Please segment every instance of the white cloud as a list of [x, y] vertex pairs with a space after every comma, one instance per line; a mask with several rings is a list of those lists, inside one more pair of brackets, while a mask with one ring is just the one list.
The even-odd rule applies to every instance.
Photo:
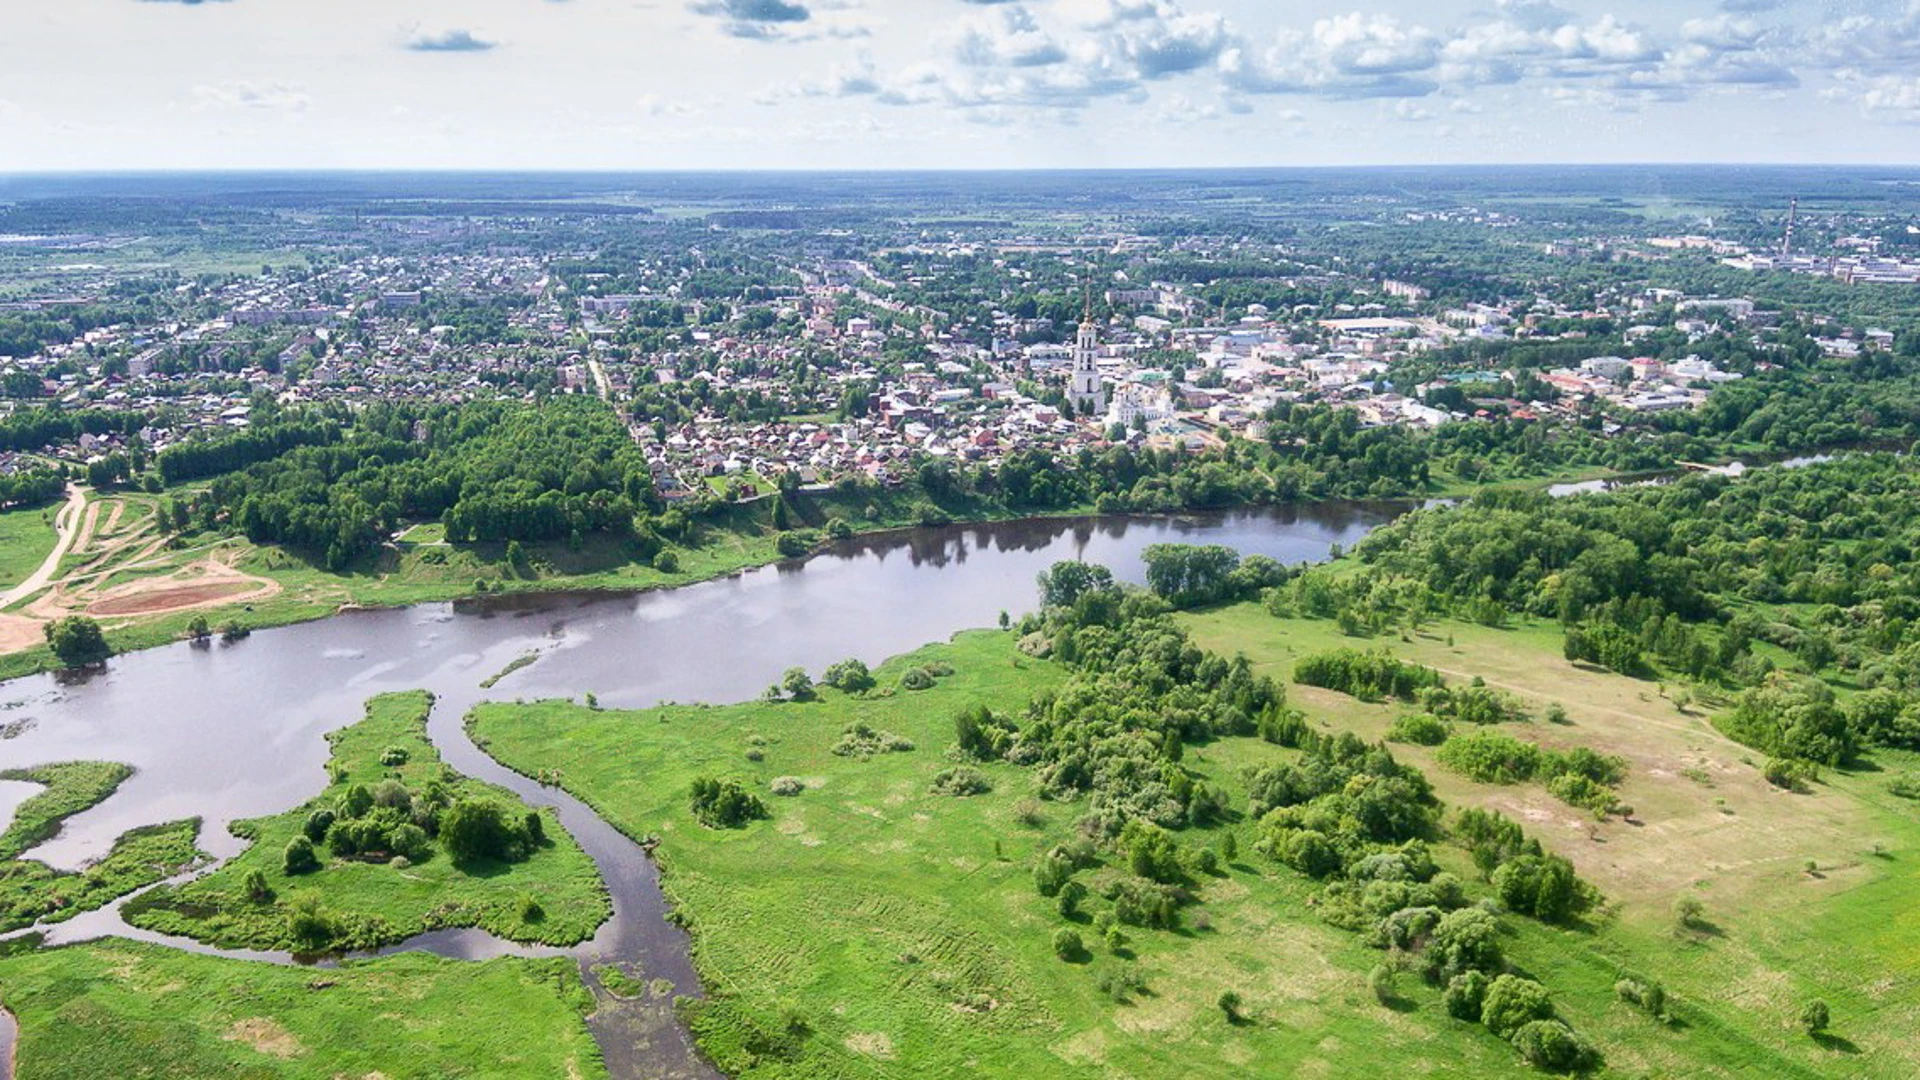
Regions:
[[202, 110], [256, 110], [287, 113], [303, 113], [311, 106], [311, 97], [305, 88], [297, 85], [277, 82], [264, 84], [242, 81], [229, 81], [224, 83], [195, 85], [192, 89], [193, 107]]

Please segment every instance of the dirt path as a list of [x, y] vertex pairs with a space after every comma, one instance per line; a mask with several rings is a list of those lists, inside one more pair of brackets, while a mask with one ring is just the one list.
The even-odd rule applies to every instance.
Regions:
[[70, 485], [68, 499], [56, 517], [55, 526], [58, 538], [55, 546], [37, 570], [23, 581], [0, 596], [0, 609], [4, 609], [45, 587], [52, 579], [62, 559], [73, 546], [77, 533], [77, 518], [87, 510], [86, 489]]

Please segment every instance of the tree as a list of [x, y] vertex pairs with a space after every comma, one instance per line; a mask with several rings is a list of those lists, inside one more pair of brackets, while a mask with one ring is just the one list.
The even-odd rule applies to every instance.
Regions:
[[306, 836], [300, 835], [290, 840], [286, 846], [283, 857], [283, 870], [289, 876], [307, 873], [319, 869], [320, 864], [314, 850], [313, 843]]
[[795, 701], [809, 701], [815, 697], [813, 683], [805, 669], [800, 667], [794, 667], [786, 670], [782, 677], [782, 686], [786, 693]]
[[1817, 1036], [1826, 1030], [1830, 1022], [1830, 1011], [1828, 1005], [1822, 1000], [1817, 999], [1808, 1003], [1801, 1012], [1799, 1019], [1801, 1026], [1811, 1035]]
[[270, 901], [273, 897], [273, 891], [269, 885], [263, 871], [257, 868], [248, 871], [243, 880], [243, 887], [250, 901], [257, 903], [264, 903]]
[[507, 858], [513, 837], [501, 807], [495, 801], [480, 799], [462, 799], [453, 803], [442, 815], [440, 823], [440, 839], [455, 862]]
[[1241, 1018], [1241, 1012], [1243, 1004], [1241, 996], [1237, 991], [1229, 989], [1221, 992], [1216, 1001], [1217, 1006], [1228, 1022], [1237, 1024]]
[[1477, 1023], [1481, 1019], [1484, 1000], [1490, 981], [1486, 974], [1478, 970], [1468, 970], [1449, 979], [1443, 994], [1443, 1005], [1449, 1015], [1459, 1019]]
[[1075, 930], [1063, 928], [1054, 933], [1052, 940], [1053, 951], [1059, 959], [1071, 961], [1083, 955], [1085, 950], [1081, 937]]
[[1552, 1019], [1553, 1012], [1547, 989], [1536, 981], [1519, 976], [1503, 974], [1495, 978], [1487, 990], [1482, 1007], [1482, 1021], [1490, 1031], [1503, 1038], [1511, 1039], [1520, 1028], [1532, 1021]]
[[1492, 971], [1500, 965], [1501, 957], [1497, 923], [1491, 914], [1478, 908], [1465, 908], [1447, 913], [1442, 917], [1430, 936], [1426, 952], [1429, 971], [1435, 978], [1446, 979], [1470, 971]]
[[204, 641], [211, 637], [212, 632], [209, 621], [204, 614], [197, 614], [188, 622], [187, 631], [189, 637], [195, 641]]
[[1111, 571], [1103, 566], [1068, 560], [1055, 563], [1038, 577], [1042, 607], [1070, 607], [1085, 593], [1110, 590], [1115, 586]]
[[69, 616], [50, 621], [42, 627], [45, 639], [61, 663], [67, 667], [78, 667], [102, 662], [112, 654], [98, 622], [85, 616]]
[[848, 694], [861, 693], [875, 688], [876, 681], [865, 663], [858, 659], [849, 659], [832, 665], [826, 669], [821, 681]]
[[323, 907], [318, 892], [306, 891], [295, 896], [288, 906], [288, 935], [292, 942], [296, 953], [316, 953], [325, 951], [331, 944], [337, 930], [334, 917]]
[[1525, 1023], [1512, 1033], [1510, 1040], [1515, 1048], [1528, 1063], [1538, 1068], [1555, 1072], [1570, 1072], [1580, 1070], [1591, 1064], [1595, 1056], [1592, 1047], [1563, 1022], [1556, 1019], [1537, 1019]]

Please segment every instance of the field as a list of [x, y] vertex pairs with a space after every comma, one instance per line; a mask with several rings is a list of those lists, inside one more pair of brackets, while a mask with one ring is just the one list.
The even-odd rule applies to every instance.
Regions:
[[59, 504], [0, 511], [0, 592], [20, 582], [38, 568], [55, 545], [56, 535], [52, 522]]
[[469, 964], [414, 953], [320, 970], [217, 959], [119, 940], [0, 956], [0, 1003], [17, 1016], [23, 1031], [17, 1050], [17, 1080], [70, 1080], [81, 1077], [141, 1077], [153, 1080], [200, 1080], [211, 1077], [329, 1080], [340, 1077], [436, 1080], [465, 1077], [590, 1080], [607, 1075], [582, 1018], [592, 1005], [572, 961], [503, 959]]
[[[1557, 627], [1533, 624], [1503, 631], [1464, 623], [1435, 624], [1411, 641], [1347, 639], [1328, 621], [1274, 619], [1254, 605], [1241, 605], [1187, 618], [1196, 641], [1211, 650], [1246, 653], [1260, 672], [1287, 677], [1297, 656], [1337, 646], [1382, 647], [1462, 681], [1474, 675], [1520, 696], [1539, 715], [1549, 703], [1563, 706], [1570, 724], [1531, 723], [1517, 734], [1553, 748], [1586, 747], [1627, 758], [1630, 770], [1620, 792], [1635, 814], [1600, 822], [1530, 786], [1479, 785], [1439, 768], [1429, 748], [1395, 744], [1395, 755], [1421, 764], [1447, 803], [1493, 807], [1524, 822], [1608, 896], [1611, 913], [1597, 934], [1564, 933], [1526, 924], [1524, 961], [1558, 991], [1585, 982], [1594, 1013], [1602, 1013], [1619, 969], [1652, 975], [1696, 1011], [1687, 1042], [1719, 1035], [1727, 1045], [1694, 1059], [1706, 1066], [1788, 1076], [1797, 1065], [1817, 1075], [1900, 1076], [1920, 1071], [1920, 1048], [1902, 1034], [1920, 1028], [1920, 927], [1899, 916], [1920, 888], [1920, 827], [1911, 805], [1885, 792], [1887, 774], [1913, 765], [1906, 756], [1883, 752], [1878, 771], [1830, 773], [1807, 794], [1787, 793], [1764, 782], [1759, 756], [1713, 730], [1706, 707], [1690, 704], [1677, 686], [1634, 680], [1564, 661]], [[1336, 693], [1294, 684], [1290, 700], [1327, 724], [1378, 738], [1405, 708], [1364, 704]], [[1795, 1005], [1818, 996], [1834, 1007], [1836, 1033], [1830, 1049], [1805, 1039], [1790, 1024]], [[1706, 907], [1711, 932], [1675, 935], [1672, 907], [1681, 895], [1696, 896]], [[1602, 1036], [1612, 1058], [1625, 1056]]]
[[[471, 724], [500, 759], [527, 772], [546, 770], [632, 835], [658, 835], [668, 891], [695, 932], [697, 960], [716, 1001], [694, 1021], [703, 1046], [726, 1067], [753, 1075], [1247, 1075], [1338, 1075], [1353, 1070], [1355, 1053], [1383, 1071], [1425, 1076], [1528, 1076], [1506, 1044], [1441, 1012], [1437, 993], [1407, 976], [1395, 1008], [1375, 1004], [1365, 979], [1381, 955], [1313, 914], [1314, 884], [1246, 850], [1251, 832], [1239, 824], [1242, 856], [1203, 889], [1179, 932], [1133, 932], [1117, 954], [1098, 944], [1079, 963], [1056, 960], [1048, 938], [1066, 923], [1034, 889], [1029, 871], [1036, 854], [1068, 838], [1085, 806], [1035, 802], [1031, 775], [1010, 765], [984, 766], [995, 790], [965, 800], [929, 794], [931, 778], [950, 763], [953, 712], [975, 701], [1010, 710], [1062, 678], [1059, 666], [1021, 656], [1006, 633], [972, 633], [890, 663], [878, 673], [883, 696], [859, 699], [824, 690], [822, 701], [597, 713], [562, 702], [481, 706]], [[1704, 1013], [1686, 1029], [1660, 1029], [1611, 998], [1618, 969], [1584, 945], [1576, 970], [1552, 973], [1569, 1019], [1603, 1044], [1619, 1075], [1698, 1068], [1697, 1075], [1736, 1075], [1720, 1062], [1763, 1063], [1767, 1075], [1827, 1075], [1726, 1034]], [[763, 793], [773, 819], [738, 830], [704, 829], [689, 816], [685, 791], [696, 776], [735, 776]], [[1245, 804], [1241, 768], [1291, 753], [1253, 739], [1228, 739], [1188, 751], [1186, 762]], [[850, 722], [909, 737], [916, 749], [859, 760], [830, 752]], [[929, 691], [884, 693], [910, 665], [949, 663], [956, 672]], [[1515, 926], [1527, 963], [1566, 949], [1558, 931]], [[1117, 1001], [1099, 984], [1117, 971], [1137, 972], [1146, 988]], [[1230, 988], [1246, 1000], [1244, 1021], [1230, 1024], [1215, 1003]], [[798, 777], [807, 789], [791, 799], [766, 794], [771, 778]], [[796, 1040], [767, 1037], [796, 1015], [809, 1034]]]
[[[435, 781], [445, 783], [452, 798], [492, 798], [516, 821], [527, 811], [510, 793], [448, 772], [423, 734], [429, 697], [417, 692], [381, 696], [370, 701], [365, 720], [333, 733], [329, 788], [305, 805], [272, 817], [234, 824], [235, 832], [255, 840], [244, 853], [202, 878], [146, 894], [127, 904], [125, 914], [135, 925], [230, 946], [264, 949], [291, 949], [290, 906], [303, 895], [316, 897], [333, 922], [332, 948], [364, 949], [395, 942], [432, 928], [479, 926], [509, 939], [567, 945], [587, 939], [612, 911], [594, 866], [548, 810], [542, 812], [546, 840], [523, 862], [483, 860], [457, 866], [437, 842], [429, 855], [400, 867], [385, 859], [329, 857], [325, 845], [317, 845], [323, 868], [299, 874], [286, 873], [284, 853], [314, 810], [336, 807], [351, 787], [398, 779], [418, 797]], [[244, 883], [255, 870], [264, 877], [270, 896], [250, 897]], [[521, 907], [529, 897], [539, 904], [539, 912], [530, 918]], [[405, 757], [400, 764], [382, 764], [397, 751]]]

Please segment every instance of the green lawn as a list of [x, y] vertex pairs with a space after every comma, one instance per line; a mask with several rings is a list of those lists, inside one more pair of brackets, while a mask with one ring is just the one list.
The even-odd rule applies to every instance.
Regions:
[[0, 591], [20, 583], [39, 567], [58, 541], [52, 521], [63, 503], [57, 502], [48, 505], [21, 508], [0, 512]]
[[607, 1075], [583, 1020], [592, 1003], [571, 960], [497, 960], [474, 964], [411, 954], [317, 970], [211, 958], [112, 939], [98, 944], [23, 952], [0, 958], [0, 1003], [17, 1016], [23, 1032], [17, 1048], [17, 1080], [77, 1080], [84, 1077], [196, 1080], [213, 1077], [331, 1080], [335, 1078], [589, 1080]]
[[[155, 890], [126, 905], [125, 914], [136, 925], [229, 946], [270, 949], [294, 947], [289, 922], [290, 905], [304, 894], [316, 895], [334, 924], [333, 949], [364, 949], [392, 943], [432, 928], [478, 926], [513, 940], [569, 945], [587, 939], [612, 910], [595, 868], [550, 811], [541, 811], [546, 841], [523, 861], [457, 864], [436, 841], [429, 855], [404, 866], [358, 858], [329, 857], [327, 844], [317, 845], [323, 868], [289, 876], [283, 854], [315, 809], [336, 807], [350, 787], [397, 779], [419, 799], [435, 781], [445, 784], [452, 799], [492, 799], [516, 822], [527, 810], [510, 793], [448, 771], [423, 734], [430, 699], [423, 691], [379, 696], [369, 703], [365, 720], [331, 734], [330, 787], [310, 802], [285, 814], [234, 824], [235, 832], [255, 840], [245, 852], [207, 876], [178, 887]], [[250, 898], [243, 882], [253, 870], [262, 873], [273, 895], [266, 899]], [[526, 897], [536, 901], [541, 910], [530, 918], [521, 910]], [[402, 764], [382, 764], [382, 757], [398, 750], [406, 755]]]

